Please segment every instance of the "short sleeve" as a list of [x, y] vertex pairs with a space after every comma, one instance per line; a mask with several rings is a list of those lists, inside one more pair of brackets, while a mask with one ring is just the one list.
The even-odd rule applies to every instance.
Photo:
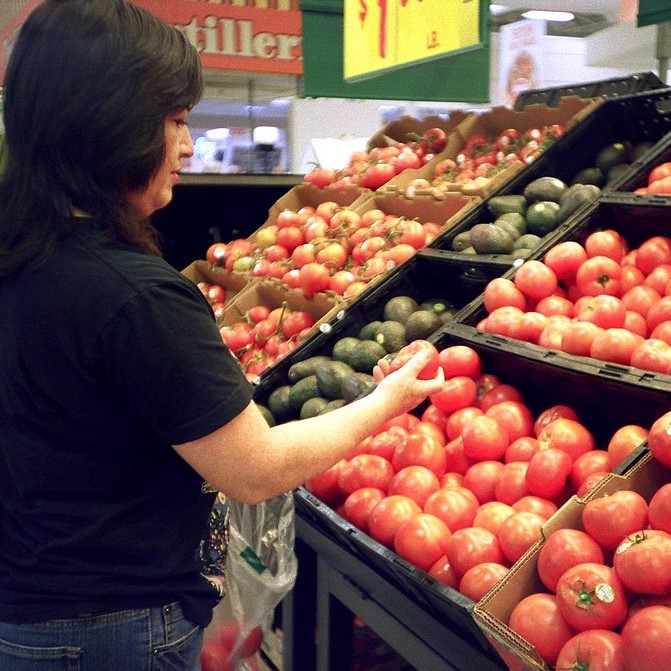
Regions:
[[197, 288], [189, 286], [186, 280], [163, 283], [145, 288], [125, 303], [106, 326], [101, 336], [97, 352], [99, 369], [107, 384], [168, 444], [179, 444], [201, 438], [226, 424], [248, 406], [252, 397], [252, 386], [246, 379], [239, 363], [222, 341], [210, 309], [197, 293]]

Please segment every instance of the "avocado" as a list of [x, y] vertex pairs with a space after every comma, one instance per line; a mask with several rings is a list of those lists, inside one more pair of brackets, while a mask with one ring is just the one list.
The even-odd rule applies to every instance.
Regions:
[[526, 186], [523, 193], [526, 199], [531, 203], [539, 201], [551, 201], [558, 202], [562, 194], [568, 189], [568, 185], [560, 179], [550, 176], [546, 176], [535, 179]]
[[535, 249], [539, 245], [541, 241], [541, 237], [537, 235], [531, 234], [526, 234], [521, 236], [515, 241], [514, 250], [523, 249]]
[[461, 252], [466, 248], [470, 246], [470, 235], [469, 231], [463, 231], [454, 237], [451, 243], [451, 250], [457, 252]]
[[519, 248], [512, 251], [511, 256], [515, 259], [527, 259], [534, 250], [527, 248]]
[[428, 338], [433, 333], [443, 326], [443, 320], [436, 314], [432, 311], [424, 310], [418, 310], [409, 317], [405, 325], [408, 341]]
[[575, 185], [576, 189], [572, 187], [569, 194], [562, 201], [557, 217], [558, 223], [564, 222], [575, 212], [584, 205], [595, 200], [599, 195], [601, 191], [599, 188], [593, 185], [588, 184], [586, 185]]
[[275, 419], [272, 413], [268, 407], [258, 402], [256, 405], [266, 421], [272, 428], [276, 423]]
[[376, 320], [366, 323], [360, 330], [357, 336], [360, 340], [374, 340], [377, 336], [378, 330], [382, 323], [380, 320]]
[[301, 361], [298, 361], [291, 365], [287, 373], [287, 377], [290, 383], [295, 383], [299, 380], [314, 374], [317, 366], [321, 362], [330, 360], [328, 356], [317, 355]]
[[614, 166], [608, 171], [606, 184], [610, 184], [621, 178], [631, 170], [631, 165], [627, 163], [622, 163]]
[[337, 341], [332, 348], [332, 359], [346, 363], [349, 363], [349, 359], [352, 351], [359, 341], [358, 338], [351, 336], [345, 336]]
[[[394, 320], [385, 320], [379, 328], [375, 340], [382, 345], [387, 353], [399, 350], [409, 342], [406, 333], [406, 326]], [[408, 320], [416, 313], [411, 314]]]
[[291, 386], [289, 397], [289, 404], [294, 411], [298, 412], [306, 401], [310, 398], [319, 396], [319, 390], [316, 375], [311, 375], [301, 379]]
[[652, 149], [655, 145], [655, 143], [648, 141], [644, 141], [632, 145], [628, 154], [628, 162], [633, 163], [639, 160]]
[[370, 375], [362, 373], [356, 373], [356, 374], [343, 380], [342, 390], [343, 398], [348, 403], [368, 392], [375, 386], [374, 378]]
[[404, 324], [410, 314], [418, 309], [418, 302], [413, 298], [406, 295], [399, 295], [388, 300], [383, 309], [383, 319], [397, 321]]
[[332, 400], [342, 398], [341, 391], [342, 382], [345, 377], [353, 375], [355, 372], [353, 368], [344, 362], [331, 360], [322, 363], [317, 366], [315, 374], [320, 395], [328, 400]]
[[572, 185], [581, 184], [585, 185], [589, 184], [601, 187], [605, 184], [605, 175], [602, 170], [596, 167], [589, 167], [581, 170], [573, 177]]
[[289, 396], [290, 398], [291, 385], [283, 385], [273, 390], [269, 396], [267, 402], [269, 411], [271, 412], [277, 423], [282, 423], [293, 418], [293, 409], [290, 403]]
[[487, 207], [490, 213], [494, 217], [498, 217], [503, 214], [510, 212], [516, 212], [520, 214], [524, 214], [528, 205], [527, 200], [523, 195], [511, 195], [491, 196], [487, 202]]
[[559, 203], [552, 201], [537, 201], [528, 208], [526, 216], [528, 228], [529, 232], [542, 237], [557, 227], [558, 223], [557, 215], [560, 209]]
[[347, 404], [347, 400], [341, 398], [339, 399], [335, 399], [327, 402], [327, 404], [317, 413], [321, 415], [336, 409], [342, 407]]
[[494, 222], [496, 224], [503, 221], [504, 222], [512, 223], [517, 229], [520, 235], [526, 233], [527, 229], [527, 224], [525, 216], [518, 213], [505, 213], [497, 218]]
[[514, 224], [499, 217], [494, 223], [494, 225], [498, 226], [507, 232], [515, 242], [521, 235], [519, 230]]
[[328, 400], [322, 397], [316, 396], [306, 400], [301, 407], [299, 413], [299, 418], [304, 419], [318, 415], [325, 408], [328, 403]]
[[349, 365], [356, 371], [370, 374], [379, 360], [384, 357], [387, 353], [384, 347], [375, 341], [371, 340], [361, 340], [354, 348], [351, 354]]
[[510, 234], [502, 228], [493, 224], [477, 224], [470, 229], [470, 238], [472, 246], [476, 253], [481, 254], [508, 254], [514, 249], [514, 241]]
[[418, 307], [419, 310], [429, 310], [440, 316], [453, 309], [452, 303], [446, 299], [442, 298], [430, 298], [432, 299], [427, 299], [420, 303]]
[[616, 142], [601, 149], [597, 155], [595, 161], [595, 166], [602, 171], [605, 175], [616, 165], [628, 162], [628, 155], [631, 148], [631, 143], [627, 142]]

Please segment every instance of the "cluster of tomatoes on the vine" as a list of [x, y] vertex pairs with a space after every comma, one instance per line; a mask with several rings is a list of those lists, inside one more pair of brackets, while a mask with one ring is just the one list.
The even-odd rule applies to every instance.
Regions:
[[422, 135], [414, 134], [408, 142], [394, 142], [384, 147], [374, 147], [367, 151], [354, 152], [351, 156], [348, 165], [341, 169], [335, 170], [318, 167], [305, 175], [304, 181], [322, 188], [328, 186], [343, 187], [354, 185], [372, 190], [376, 190], [397, 175], [407, 169], [416, 169], [421, 167], [433, 158], [445, 148], [448, 136], [440, 127], [426, 129]]
[[454, 345], [435, 354], [447, 378], [441, 391], [430, 397], [430, 403], [419, 417], [407, 413], [386, 423], [379, 431], [363, 440], [346, 459], [305, 484], [308, 490], [335, 508], [345, 519], [438, 580], [478, 601], [539, 538], [542, 526], [572, 494], [584, 495], [647, 438], [648, 431], [632, 424], [615, 431], [606, 449], [596, 449], [594, 437], [570, 406], [556, 404], [534, 417], [518, 390], [492, 374], [482, 372], [482, 363], [476, 351], [465, 345]]
[[658, 195], [667, 196], [671, 195], [671, 162], [666, 161], [660, 164], [651, 170], [647, 177], [647, 186], [634, 189], [634, 193], [638, 195]]
[[[240, 319], [231, 324], [221, 325], [225, 304], [218, 302], [211, 304], [219, 325], [219, 330], [223, 341], [240, 362], [247, 378], [252, 380], [294, 349], [307, 337], [316, 322], [315, 317], [307, 311], [291, 309], [286, 303], [272, 309], [265, 305], [257, 305], [250, 308], [240, 315]], [[201, 289], [205, 294], [209, 301], [216, 300], [221, 294], [214, 288], [223, 289], [217, 285], [201, 283]]]
[[637, 248], [629, 250], [626, 241], [620, 233], [611, 229], [592, 232], [583, 243], [568, 241], [557, 244], [546, 253], [543, 261], [528, 260], [517, 269], [513, 279], [499, 278], [490, 281], [484, 290], [483, 299], [488, 316], [477, 325], [479, 329], [515, 338], [573, 354], [663, 373], [671, 371], [671, 238], [656, 236], [649, 238]]
[[437, 222], [424, 222], [388, 214], [377, 208], [360, 213], [331, 201], [325, 201], [314, 207], [305, 205], [297, 211], [289, 209], [281, 211], [274, 222], [263, 227], [248, 239], [237, 239], [227, 243], [217, 243], [207, 251], [207, 260], [212, 264], [260, 278], [276, 278], [291, 288], [299, 289], [310, 299], [317, 292], [329, 291], [348, 298], [359, 294], [369, 283], [403, 262], [436, 237], [441, 229]]

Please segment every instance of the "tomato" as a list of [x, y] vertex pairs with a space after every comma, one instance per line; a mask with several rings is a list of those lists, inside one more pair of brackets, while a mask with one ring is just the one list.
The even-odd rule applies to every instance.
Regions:
[[282, 333], [288, 338], [294, 337], [303, 331], [312, 327], [315, 323], [315, 318], [308, 312], [300, 310], [297, 310], [286, 313], [282, 320], [281, 325]]
[[632, 366], [645, 370], [662, 373], [666, 374], [671, 368], [671, 345], [662, 340], [650, 338], [639, 344], [632, 353], [630, 362]]
[[572, 458], [564, 451], [556, 448], [541, 449], [531, 457], [525, 477], [527, 488], [531, 494], [552, 500], [558, 497], [563, 491], [573, 466]]
[[515, 401], [521, 403], [525, 402], [522, 395], [515, 387], [507, 384], [497, 384], [478, 398], [480, 398], [480, 408], [486, 413], [492, 406], [505, 401]]
[[339, 480], [340, 474], [347, 461], [343, 459], [338, 462], [333, 466], [322, 473], [306, 481], [305, 485], [306, 489], [327, 504], [333, 507], [341, 501], [343, 496], [339, 486]]
[[614, 551], [624, 537], [646, 527], [648, 522], [648, 504], [640, 494], [631, 490], [619, 490], [607, 496], [592, 499], [585, 504], [582, 513], [583, 528], [606, 550]]
[[345, 517], [352, 524], [363, 531], [368, 533], [368, 520], [373, 509], [381, 500], [385, 498], [386, 494], [383, 490], [373, 487], [366, 487], [353, 491], [345, 500], [343, 506]]
[[657, 267], [664, 264], [671, 264], [671, 241], [667, 238], [663, 236], [655, 236], [643, 242], [637, 249], [636, 256], [636, 266], [647, 276]]
[[530, 260], [523, 263], [517, 270], [514, 277], [514, 284], [524, 295], [534, 299], [539, 300], [552, 294], [556, 290], [558, 281], [554, 271], [542, 262], [535, 260]]
[[574, 409], [567, 405], [557, 404], [546, 409], [539, 414], [534, 424], [534, 434], [538, 437], [542, 430], [551, 423], [557, 419], [561, 418], [570, 419], [575, 421], [579, 421], [579, 417], [577, 413]]
[[629, 289], [622, 297], [622, 302], [627, 310], [637, 312], [646, 318], [651, 307], [657, 303], [661, 299], [661, 295], [652, 287], [644, 285], [640, 285]]
[[538, 435], [538, 439], [541, 445], [541, 449], [557, 448], [566, 452], [571, 458], [574, 461], [582, 454], [596, 448], [594, 438], [591, 433], [584, 425], [577, 421], [563, 417], [560, 417], [545, 426]]
[[652, 332], [659, 324], [671, 320], [671, 296], [664, 296], [652, 306], [648, 312], [646, 319], [649, 328]]
[[450, 564], [447, 555], [443, 555], [429, 568], [428, 573], [434, 579], [457, 590], [459, 582], [456, 574]]
[[590, 321], [577, 321], [570, 324], [561, 334], [561, 348], [565, 353], [581, 356], [590, 356], [592, 344], [596, 336], [604, 332], [603, 328]]
[[606, 477], [610, 473], [606, 471], [600, 471], [591, 474], [582, 482], [575, 495], [579, 498], [582, 498]]
[[535, 513], [521, 511], [516, 512], [505, 520], [499, 530], [498, 538], [503, 552], [506, 558], [511, 564], [517, 561], [541, 536], [541, 528], [547, 519]]
[[651, 170], [648, 176], [648, 185], [663, 178], [671, 176], [671, 163], [667, 162], [663, 162]]
[[559, 579], [565, 571], [574, 566], [587, 562], [604, 563], [604, 554], [601, 548], [593, 538], [581, 529], [563, 528], [555, 531], [549, 536], [541, 546], [537, 556], [537, 569], [539, 577], [543, 583], [550, 591], [554, 592]]
[[504, 457], [504, 462], [507, 463], [515, 461], [523, 461], [528, 462], [531, 458], [540, 448], [538, 440], [533, 437], [522, 437], [510, 443], [506, 450]]
[[671, 533], [671, 483], [667, 483], [659, 488], [651, 498], [649, 504], [648, 514], [650, 526], [654, 529], [661, 530]]
[[577, 272], [576, 277], [576, 283], [583, 296], [595, 296], [605, 294], [616, 296], [620, 294], [620, 282], [622, 269], [621, 265], [612, 259], [604, 256], [598, 256], [588, 259], [582, 263]]
[[477, 460], [498, 460], [503, 456], [510, 442], [507, 430], [494, 418], [485, 415], [474, 417], [464, 425], [461, 435], [463, 442], [464, 455], [469, 458]]
[[592, 450], [581, 455], [577, 458], [573, 464], [570, 475], [570, 483], [576, 491], [587, 477], [593, 473], [606, 471], [610, 470], [610, 456], [606, 450]]
[[506, 431], [510, 442], [512, 442], [520, 438], [532, 436], [533, 432], [534, 419], [532, 414], [528, 407], [519, 401], [503, 401], [488, 408], [485, 413], [486, 416], [496, 419], [499, 423]]
[[640, 445], [647, 439], [648, 433], [647, 429], [638, 425], [625, 425], [616, 430], [609, 441], [607, 448], [607, 452], [609, 456], [609, 464], [607, 470], [613, 470]]
[[402, 469], [395, 474], [390, 484], [388, 491], [389, 495], [396, 494], [400, 494], [412, 499], [419, 505], [423, 507], [428, 497], [432, 494], [440, 489], [440, 483], [438, 478], [434, 472], [424, 466], [411, 465]]
[[560, 612], [558, 601], [552, 594], [536, 593], [525, 597], [514, 606], [508, 621], [508, 626], [516, 633], [535, 648], [538, 654], [549, 664], [554, 665], [563, 646], [576, 634], [576, 630], [565, 621]]
[[587, 260], [587, 253], [582, 245], [576, 242], [570, 241], [566, 241], [558, 244], [552, 247], [546, 254], [544, 258], [544, 264], [553, 271], [558, 279], [568, 285], [574, 282], [577, 272], [582, 263]]
[[223, 646], [216, 640], [205, 641], [201, 649], [200, 658], [200, 663], [203, 671], [233, 671], [235, 661], [231, 653], [231, 649]]
[[463, 448], [463, 441], [460, 435], [455, 439], [448, 442], [444, 447], [446, 459], [446, 472], [453, 472], [464, 475], [468, 469], [475, 461], [465, 456]]
[[424, 505], [424, 512], [434, 515], [443, 521], [453, 533], [463, 528], [471, 526], [479, 505], [477, 498], [472, 492], [464, 487], [450, 487], [440, 489], [428, 497]]
[[439, 352], [439, 364], [443, 369], [446, 379], [461, 376], [467, 376], [476, 381], [481, 374], [482, 370], [482, 363], [479, 355], [475, 350], [470, 347], [462, 345], [455, 345], [445, 348]]
[[650, 339], [659, 339], [671, 345], [671, 320], [662, 322], [655, 327], [652, 331], [650, 335]]
[[326, 290], [328, 287], [330, 276], [328, 268], [319, 263], [313, 262], [308, 262], [299, 269], [299, 285], [304, 295], [308, 298], [312, 298], [315, 293]]
[[624, 662], [623, 644], [621, 635], [615, 632], [603, 629], [594, 629], [578, 633], [566, 642], [558, 655], [555, 667], [557, 670], [592, 671], [627, 671]]
[[626, 671], [659, 671], [668, 667], [671, 656], [671, 608], [663, 606], [651, 606], [642, 609], [628, 619], [621, 632], [623, 649], [624, 663]]
[[393, 359], [390, 366], [391, 372], [399, 369], [406, 363], [417, 353], [421, 351], [425, 351], [429, 353], [431, 357], [429, 361], [420, 372], [417, 377], [420, 379], [431, 379], [435, 377], [439, 367], [439, 353], [435, 346], [427, 340], [417, 339], [402, 348]]
[[444, 430], [439, 425], [429, 421], [422, 420], [413, 428], [413, 432], [427, 435], [433, 438], [443, 446], [446, 442], [446, 438]]
[[663, 264], [655, 267], [644, 279], [644, 285], [653, 289], [661, 296], [666, 295], [666, 288], [671, 278], [671, 264]]
[[442, 444], [434, 438], [426, 434], [413, 432], [408, 435], [405, 441], [395, 448], [391, 461], [393, 467], [397, 472], [406, 467], [413, 465], [424, 466], [432, 471], [437, 477], [441, 477], [447, 470], [447, 457]]
[[429, 150], [434, 153], [439, 153], [445, 148], [447, 141], [447, 133], [442, 129], [437, 127], [433, 127], [426, 130], [422, 135], [422, 143], [426, 143]]
[[447, 555], [450, 563], [457, 575], [461, 578], [471, 568], [484, 562], [504, 563], [505, 559], [498, 539], [493, 533], [483, 528], [471, 527], [465, 527], [454, 532], [448, 542]]
[[314, 170], [304, 175], [303, 181], [309, 184], [312, 184], [319, 188], [324, 188], [336, 180], [336, 174], [334, 170], [323, 168], [317, 168]]
[[524, 310], [526, 306], [526, 297], [513, 281], [506, 278], [496, 278], [489, 281], [484, 290], [483, 295], [484, 306], [489, 315], [498, 308], [511, 306]]
[[623, 296], [634, 287], [644, 285], [645, 276], [641, 270], [634, 265], [625, 265], [623, 260], [622, 264], [621, 285], [621, 289]]
[[523, 497], [529, 494], [526, 484], [526, 472], [528, 468], [528, 462], [510, 462], [505, 464], [501, 473], [495, 487], [496, 500], [511, 505]]
[[624, 328], [627, 330], [644, 338], [648, 338], [650, 331], [646, 319], [638, 313], [633, 311], [627, 311], [625, 317]]
[[211, 245], [206, 252], [206, 259], [209, 264], [213, 266], [218, 266], [223, 265], [225, 258], [227, 248], [227, 244], [222, 242], [218, 242]]
[[475, 381], [471, 377], [465, 376], [456, 376], [445, 380], [440, 391], [430, 396], [429, 398], [432, 404], [436, 406], [443, 414], [448, 415], [462, 409], [473, 405], [476, 401], [477, 389]]
[[539, 335], [537, 344], [541, 346], [550, 349], [561, 350], [563, 332], [571, 325], [571, 319], [556, 314]]
[[376, 455], [362, 454], [354, 457], [342, 468], [339, 478], [339, 487], [346, 496], [358, 489], [365, 487], [375, 487], [387, 491], [394, 475], [394, 468], [388, 460]]
[[374, 454], [391, 461], [393, 457], [394, 450], [399, 446], [407, 439], [408, 433], [405, 429], [396, 426], [380, 432], [373, 436], [368, 436], [365, 452], [369, 454]]
[[654, 422], [650, 429], [648, 436], [648, 447], [654, 458], [666, 466], [671, 466], [671, 411], [663, 415]]
[[462, 594], [476, 603], [493, 587], [501, 581], [510, 570], [502, 564], [494, 562], [483, 562], [472, 567], [465, 572], [462, 577], [459, 584], [459, 590]]
[[617, 547], [613, 556], [613, 566], [618, 576], [626, 588], [637, 594], [646, 594], [663, 595], [671, 591], [671, 534], [661, 530], [647, 529], [628, 535]]
[[463, 485], [475, 494], [480, 504], [495, 500], [495, 485], [504, 467], [502, 462], [494, 460], [485, 460], [474, 463], [465, 473]]
[[464, 483], [464, 475], [460, 473], [450, 471], [445, 473], [440, 479], [441, 488], [458, 487], [463, 487]]
[[608, 230], [595, 231], [588, 236], [584, 244], [588, 257], [603, 256], [608, 257], [619, 263], [627, 252], [626, 240], [616, 231], [610, 229]]
[[368, 528], [370, 536], [383, 545], [393, 549], [394, 537], [399, 527], [407, 520], [423, 512], [421, 507], [415, 502], [407, 497], [399, 495], [391, 495], [381, 500], [372, 510], [368, 519]]
[[604, 329], [613, 328], [619, 328], [624, 326], [627, 310], [624, 304], [619, 298], [609, 295], [599, 295], [591, 297], [586, 297], [585, 301], [580, 300], [580, 308], [576, 303], [576, 319], [580, 321], [586, 321], [591, 322]]
[[536, 306], [536, 311], [541, 314], [548, 317], [555, 315], [560, 315], [572, 318], [574, 315], [574, 305], [572, 301], [567, 298], [553, 294], [540, 300]]
[[398, 529], [394, 538], [394, 548], [397, 554], [421, 569], [426, 571], [442, 556], [446, 554], [450, 538], [452, 534], [446, 525], [438, 518], [430, 514], [421, 513], [403, 523]]
[[548, 519], [558, 511], [558, 505], [551, 500], [529, 494], [524, 496], [515, 502], [512, 507], [515, 512], [529, 512], [534, 513], [546, 519]]
[[627, 604], [624, 587], [613, 568], [599, 563], [585, 562], [572, 567], [565, 571], [557, 581], [556, 594], [560, 612], [569, 624], [580, 631], [591, 629], [614, 629], [624, 622], [627, 616]]

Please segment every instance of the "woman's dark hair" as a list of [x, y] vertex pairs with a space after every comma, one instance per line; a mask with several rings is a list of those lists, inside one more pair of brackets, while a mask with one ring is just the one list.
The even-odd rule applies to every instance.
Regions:
[[4, 85], [4, 111], [6, 163], [0, 182], [0, 275], [48, 258], [59, 238], [73, 226], [72, 211], [78, 209], [91, 215], [111, 238], [126, 242], [146, 251], [159, 253], [155, 228], [135, 212], [123, 194], [146, 187], [162, 163], [165, 154], [164, 119], [172, 111], [191, 108], [202, 94], [202, 75], [198, 53], [182, 33], [142, 9], [123, 0], [47, 0], [30, 14], [20, 31], [10, 57]]

